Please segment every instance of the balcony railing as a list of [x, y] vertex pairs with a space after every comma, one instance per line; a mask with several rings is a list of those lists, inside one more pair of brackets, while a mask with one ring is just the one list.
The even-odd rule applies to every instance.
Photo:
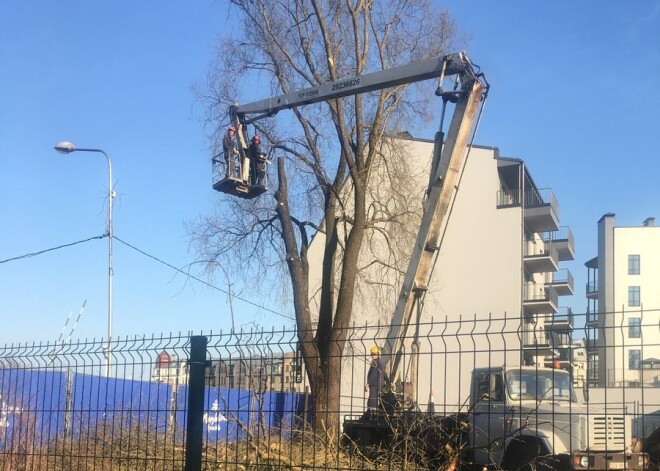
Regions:
[[559, 207], [553, 192], [550, 188], [545, 188], [543, 189], [538, 189], [526, 190], [524, 193], [524, 199], [523, 203], [525, 208], [531, 208], [547, 206], [551, 207], [557, 216], [559, 216]]
[[567, 323], [573, 326], [573, 318], [574, 316], [571, 308], [566, 306], [560, 306], [557, 313], [553, 316], [553, 323]]
[[524, 256], [529, 256], [556, 255], [556, 249], [553, 249], [549, 243], [547, 245], [540, 240], [526, 240], [524, 246]]
[[587, 312], [586, 315], [586, 324], [588, 325], [597, 324], [598, 320], [598, 313], [596, 312]]
[[556, 284], [560, 283], [563, 284], [567, 284], [572, 287], [574, 284], [574, 279], [572, 273], [567, 269], [562, 269], [552, 274], [552, 282]]
[[538, 240], [536, 242], [532, 241], [526, 241], [524, 244], [523, 256], [526, 269], [533, 273], [546, 272], [553, 272], [557, 270], [559, 265], [559, 258], [557, 248], [544, 244], [542, 241]]
[[532, 283], [528, 283], [523, 286], [523, 302], [540, 302], [544, 301], [553, 303], [554, 306], [557, 306], [558, 296], [554, 289], [545, 287], [546, 286]]
[[546, 276], [546, 284], [555, 287], [559, 295], [569, 295], [573, 294], [574, 288], [574, 279], [572, 273], [567, 269], [562, 269], [555, 272], [547, 273]]
[[502, 189], [497, 192], [497, 206], [516, 206], [521, 204], [521, 193], [523, 193], [522, 200], [525, 208], [533, 208], [546, 206], [550, 206], [556, 215], [559, 216], [559, 207], [553, 192], [550, 188], [545, 188], [541, 189], [535, 189], [527, 190], [523, 192], [519, 189]]
[[497, 207], [516, 206], [520, 205], [520, 189], [502, 189], [497, 192]]
[[542, 239], [545, 244], [557, 247], [559, 253], [560, 261], [572, 260], [574, 259], [575, 245], [574, 236], [571, 230], [568, 226], [562, 226], [556, 231], [550, 231], [542, 233]]
[[588, 352], [595, 352], [597, 347], [598, 339], [597, 335], [597, 331], [596, 330], [592, 336], [586, 339], [586, 347]]
[[571, 230], [568, 226], [562, 226], [556, 231], [550, 231], [542, 233], [542, 240], [545, 242], [568, 241], [570, 245], [574, 245], [574, 236]]
[[593, 280], [586, 283], [586, 295], [589, 296], [594, 295], [598, 293], [598, 282], [597, 280]]
[[553, 193], [550, 189], [544, 189], [540, 190], [534, 189], [524, 191], [522, 205], [525, 225], [529, 231], [540, 233], [554, 231], [559, 229], [559, 208]]
[[547, 332], [542, 327], [538, 327], [538, 324], [528, 324], [526, 328], [523, 329], [522, 336], [523, 345], [527, 347], [544, 346], [551, 345], [551, 340]]

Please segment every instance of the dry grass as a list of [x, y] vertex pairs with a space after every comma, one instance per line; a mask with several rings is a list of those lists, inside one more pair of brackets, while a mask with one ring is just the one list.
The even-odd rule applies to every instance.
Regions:
[[[164, 425], [165, 421], [150, 421], [127, 414], [114, 414], [113, 420], [92, 421], [88, 416], [79, 416], [71, 434], [40, 439], [47, 431], [36, 432], [36, 422], [30, 415], [24, 414], [15, 426], [12, 440], [0, 441], [0, 471], [182, 471], [185, 463], [185, 435], [180, 428]], [[202, 459], [202, 469], [206, 471], [239, 470], [243, 471], [284, 470], [298, 471], [311, 470], [343, 470], [452, 469], [447, 463], [454, 459], [442, 460], [445, 464], [431, 463], [427, 457], [422, 443], [405, 433], [395, 437], [395, 444], [382, 448], [360, 449], [353, 444], [341, 446], [325, 434], [316, 434], [308, 428], [299, 431], [290, 423], [285, 436], [269, 433], [264, 424], [250, 428], [233, 419], [245, 438], [237, 441], [226, 440], [205, 442]]]
[[[112, 423], [102, 423], [71, 439], [58, 438], [40, 446], [16, 447], [0, 451], [0, 471], [121, 471], [182, 471], [185, 461], [185, 441], [182, 433], [160, 433], [139, 425], [133, 425], [130, 429], [113, 427]], [[425, 463], [407, 461], [392, 450], [373, 450], [368, 455], [353, 447], [339, 447], [322, 436], [314, 436], [310, 431], [290, 439], [274, 435], [257, 437], [253, 436], [234, 442], [208, 443], [203, 448], [202, 469], [206, 471], [239, 470], [243, 471], [286, 470], [296, 471], [311, 470], [372, 470], [429, 469]]]

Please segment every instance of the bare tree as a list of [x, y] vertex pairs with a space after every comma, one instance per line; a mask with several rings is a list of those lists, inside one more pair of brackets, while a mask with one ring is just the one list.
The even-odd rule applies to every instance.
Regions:
[[[360, 253], [377, 232], [379, 243], [392, 258], [400, 251], [401, 234], [410, 232], [411, 209], [372, 193], [369, 183], [373, 173], [380, 172], [392, 181], [387, 187], [405, 190], [405, 160], [398, 161], [389, 136], [409, 125], [431, 117], [429, 93], [434, 87], [402, 86], [299, 108], [255, 123], [255, 130], [269, 141], [271, 159], [277, 163], [274, 201], [264, 196], [249, 201], [223, 196], [215, 215], [198, 221], [190, 230], [200, 257], [212, 267], [219, 263], [248, 280], [260, 279], [267, 271], [270, 279], [287, 279], [297, 330], [315, 406], [315, 427], [333, 436], [339, 426], [339, 373], [360, 274]], [[429, 0], [229, 0], [231, 10], [241, 22], [220, 41], [217, 59], [208, 76], [208, 87], [204, 94], [213, 150], [218, 149], [229, 121], [226, 112], [229, 105], [240, 99], [255, 100], [377, 70], [386, 69], [448, 52], [456, 33], [453, 21], [446, 12], [435, 9]], [[321, 281], [318, 292], [310, 292], [309, 244], [314, 234], [322, 234]], [[398, 265], [386, 257], [376, 262], [391, 267]], [[311, 297], [317, 296], [312, 310]]]

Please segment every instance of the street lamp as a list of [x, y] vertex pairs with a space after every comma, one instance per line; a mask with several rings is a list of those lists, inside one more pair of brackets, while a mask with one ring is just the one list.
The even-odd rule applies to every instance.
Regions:
[[106, 350], [106, 376], [110, 376], [112, 359], [111, 350], [112, 331], [113, 271], [112, 258], [113, 250], [113, 224], [112, 220], [113, 210], [113, 201], [115, 194], [113, 190], [112, 175], [112, 167], [111, 160], [107, 153], [101, 149], [87, 148], [78, 148], [72, 142], [63, 141], [57, 143], [53, 148], [60, 153], [68, 154], [74, 152], [92, 152], [104, 154], [108, 164], [108, 217], [106, 234], [108, 238], [108, 323], [107, 328], [108, 342]]

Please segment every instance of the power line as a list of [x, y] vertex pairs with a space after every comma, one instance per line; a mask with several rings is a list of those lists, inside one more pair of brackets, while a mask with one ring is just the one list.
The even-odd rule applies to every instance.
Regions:
[[[115, 236], [112, 237], [114, 239], [139, 253], [152, 259], [202, 284], [226, 294], [230, 294], [227, 291], [180, 269], [142, 250]], [[292, 317], [273, 310], [249, 300], [232, 294], [232, 296], [244, 302], [289, 320], [296, 320]]]
[[[113, 235], [112, 237], [119, 242], [136, 251], [143, 255], [148, 257], [192, 279], [209, 287], [229, 295], [227, 291], [180, 269], [148, 253]], [[106, 238], [108, 234], [92, 237], [82, 240], [71, 243], [61, 245], [43, 250], [14, 257], [3, 260], [0, 260], [0, 264], [32, 257], [44, 254], [53, 251], [73, 246], [94, 240]], [[259, 308], [271, 313], [289, 320], [295, 320], [293, 317], [283, 314], [244, 298], [232, 294], [233, 297], [248, 304]]]
[[108, 236], [108, 234], [103, 234], [105, 235], [90, 237], [90, 238], [71, 243], [58, 246], [36, 252], [30, 253], [15, 257], [3, 260], [0, 260], [0, 264], [6, 263], [12, 261], [28, 258], [40, 255], [49, 252], [76, 245], [97, 239], [102, 239]]

